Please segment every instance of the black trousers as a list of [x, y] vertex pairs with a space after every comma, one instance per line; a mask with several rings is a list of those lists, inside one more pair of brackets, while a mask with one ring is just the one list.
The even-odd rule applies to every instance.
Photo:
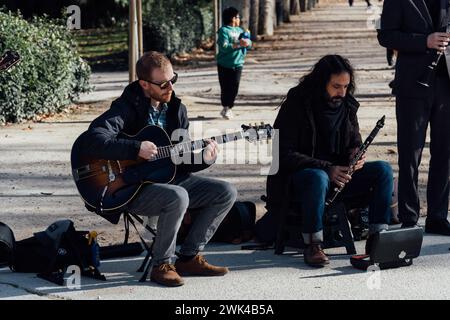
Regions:
[[242, 73], [242, 67], [234, 68], [234, 69], [222, 67], [223, 66], [218, 65], [218, 71], [219, 81], [221, 89], [221, 103], [223, 107], [227, 107], [232, 108], [234, 105], [235, 100], [238, 93], [241, 75]]
[[398, 189], [399, 195], [399, 217], [402, 222], [408, 224], [416, 223], [419, 217], [420, 204], [418, 190], [418, 176], [422, 153], [425, 143], [427, 128], [430, 123], [430, 150], [431, 156], [428, 174], [427, 197], [427, 220], [441, 220], [447, 218], [449, 201], [450, 121], [450, 80], [448, 76], [438, 76], [430, 89], [429, 97], [422, 99], [403, 97], [397, 97], [396, 102], [397, 127], [398, 131], [399, 183]]
[[[354, 1], [355, 0], [349, 0], [349, 5], [352, 6]], [[368, 6], [371, 6], [370, 0], [365, 0]]]

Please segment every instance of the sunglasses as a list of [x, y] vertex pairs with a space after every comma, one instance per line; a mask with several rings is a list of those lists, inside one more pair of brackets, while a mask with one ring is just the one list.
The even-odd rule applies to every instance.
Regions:
[[171, 84], [173, 85], [177, 82], [178, 76], [178, 74], [174, 72], [174, 77], [171, 79], [167, 81], [161, 82], [159, 83], [148, 80], [143, 80], [145, 81], [155, 85], [159, 86], [160, 89], [163, 90], [168, 88], [170, 83]]

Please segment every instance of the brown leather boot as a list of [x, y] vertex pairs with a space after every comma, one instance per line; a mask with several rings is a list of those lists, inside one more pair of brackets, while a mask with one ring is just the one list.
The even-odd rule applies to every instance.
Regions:
[[172, 287], [180, 286], [184, 284], [183, 280], [177, 272], [173, 264], [162, 264], [161, 265], [152, 267], [152, 271], [150, 276], [151, 280], [155, 282], [165, 286]]
[[308, 245], [304, 251], [304, 259], [305, 263], [311, 266], [316, 267], [322, 267], [328, 264], [329, 264], [329, 260], [327, 256], [325, 254], [319, 243], [312, 243]]
[[222, 276], [229, 272], [228, 268], [224, 267], [220, 267], [209, 264], [206, 260], [202, 255], [196, 255], [195, 257], [187, 261], [182, 261], [179, 259], [176, 261], [175, 266], [178, 271], [181, 275], [206, 276]]

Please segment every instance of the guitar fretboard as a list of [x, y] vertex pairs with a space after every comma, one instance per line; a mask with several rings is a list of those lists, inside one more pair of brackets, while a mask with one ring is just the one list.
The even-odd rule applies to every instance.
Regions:
[[[199, 140], [183, 142], [174, 145], [159, 147], [157, 148], [158, 152], [157, 156], [150, 160], [152, 161], [165, 158], [169, 158], [173, 155], [177, 155], [181, 153], [188, 153], [193, 152], [197, 150], [204, 149], [208, 144], [207, 139], [203, 139]], [[244, 132], [242, 131], [231, 133], [213, 137], [211, 137], [210, 140], [215, 140], [219, 144], [223, 144], [232, 141], [236, 141], [244, 138]]]

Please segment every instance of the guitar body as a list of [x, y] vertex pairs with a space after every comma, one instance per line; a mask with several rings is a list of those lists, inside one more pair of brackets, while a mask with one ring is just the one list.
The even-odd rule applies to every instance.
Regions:
[[[151, 161], [147, 161], [143, 159], [136, 160], [109, 160], [93, 158], [83, 152], [83, 143], [86, 131], [76, 140], [72, 148], [71, 157], [72, 174], [78, 190], [86, 205], [96, 210], [101, 208], [105, 212], [117, 210], [124, 206], [132, 200], [144, 184], [157, 183], [168, 183], [172, 181], [176, 173], [176, 167], [173, 163], [170, 157], [163, 158]], [[123, 134], [123, 138], [138, 141], [152, 141], [157, 147], [170, 146], [171, 142], [169, 137], [165, 131], [159, 127], [151, 125], [144, 128], [135, 136], [130, 136]]]

